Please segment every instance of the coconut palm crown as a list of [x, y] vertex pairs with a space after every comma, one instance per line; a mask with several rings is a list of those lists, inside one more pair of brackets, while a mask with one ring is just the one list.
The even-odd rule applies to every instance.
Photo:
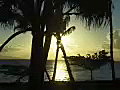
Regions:
[[[73, 8], [74, 12], [75, 12], [76, 12], [77, 17], [78, 16], [80, 16], [80, 18], [82, 21], [86, 21], [86, 25], [88, 26], [92, 26], [91, 25], [99, 27], [100, 26], [103, 24], [105, 25], [108, 24], [109, 20], [109, 11], [110, 3], [112, 3], [112, 1], [110, 0], [64, 0], [67, 1], [67, 4], [69, 8]], [[72, 14], [76, 14], [75, 13], [74, 13]]]
[[[80, 17], [80, 20], [85, 21], [87, 26], [96, 26], [107, 25], [108, 22], [109, 24], [110, 15], [109, 7], [111, 7], [111, 5], [112, 1], [110, 0], [0, 0], [0, 21], [1, 25], [5, 26], [14, 26], [14, 24], [18, 24], [14, 27], [17, 28], [19, 28], [23, 30], [24, 30], [29, 27], [33, 28], [32, 29], [33, 40], [32, 43], [31, 62], [30, 67], [30, 81], [29, 79], [30, 85], [30, 90], [40, 90], [40, 86], [42, 86], [43, 85], [45, 60], [43, 60], [43, 39], [45, 26], [47, 27], [46, 31], [52, 27], [53, 31], [51, 30], [49, 31], [54, 32], [63, 32], [63, 30], [65, 30], [64, 26], [69, 22], [69, 18], [66, 20], [65, 25], [63, 21], [63, 16], [66, 15], [70, 16], [69, 15], [73, 14]], [[63, 9], [68, 9], [67, 13], [63, 11]], [[53, 26], [57, 26], [56, 28]]]
[[[54, 3], [57, 3], [53, 5], [53, 9], [55, 10], [59, 4], [60, 3], [62, 2], [63, 7], [69, 9], [70, 9], [70, 11], [68, 10], [70, 12], [63, 12], [63, 16], [64, 15], [68, 14], [66, 15], [74, 14], [78, 16], [80, 16], [80, 20], [85, 21], [87, 26], [92, 26], [90, 25], [97, 26], [101, 26], [103, 23], [104, 25], [108, 24], [109, 20], [109, 3], [113, 2], [110, 0], [48, 0]], [[0, 0], [0, 21], [2, 24], [2, 25], [4, 24], [9, 25], [13, 25], [14, 21], [15, 21], [19, 24], [24, 25], [21, 27], [24, 27], [28, 25], [29, 25], [32, 20], [31, 17], [33, 18], [35, 16], [33, 15], [34, 9], [34, 2], [28, 0], [22, 1], [24, 0]], [[44, 1], [46, 0], [40, 0], [40, 2]], [[74, 13], [70, 13], [71, 10]], [[43, 4], [38, 4], [41, 5]], [[40, 5], [39, 7], [41, 7]], [[47, 3], [47, 0], [46, 1]], [[40, 10], [39, 11], [40, 13]]]

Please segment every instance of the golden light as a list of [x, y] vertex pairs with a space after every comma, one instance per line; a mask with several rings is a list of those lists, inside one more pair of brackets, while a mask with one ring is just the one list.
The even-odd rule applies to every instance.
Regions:
[[[71, 41], [70, 37], [64, 36], [61, 38], [63, 40], [61, 41], [62, 43], [65, 47], [69, 45]], [[53, 45], [51, 46], [55, 48], [56, 46], [57, 48], [56, 43], [57, 41], [55, 37], [53, 37], [52, 40], [51, 44]]]
[[68, 81], [69, 79], [68, 72], [66, 70], [66, 65], [60, 62], [58, 62], [58, 66], [57, 67], [55, 80], [58, 81]]
[[70, 45], [71, 42], [70, 37], [62, 37], [62, 42], [65, 47], [68, 47], [66, 46]]
[[52, 37], [51, 46], [52, 48], [56, 49], [57, 47], [57, 41], [55, 37]]

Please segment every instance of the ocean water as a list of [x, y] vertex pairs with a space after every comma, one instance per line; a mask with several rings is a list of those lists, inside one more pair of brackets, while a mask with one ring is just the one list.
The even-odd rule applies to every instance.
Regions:
[[[28, 67], [29, 65], [29, 60], [0, 60], [0, 82], [15, 82], [20, 76], [21, 75], [17, 75], [15, 69], [12, 69], [16, 67], [14, 67], [10, 70], [15, 70], [10, 72], [12, 73], [10, 74], [8, 73], [4, 73], [5, 71], [7, 72], [8, 69], [10, 69], [10, 67], [7, 67], [3, 68], [2, 65], [7, 65], [5, 66], [9, 65], [24, 66]], [[93, 74], [93, 80], [112, 80], [111, 73], [111, 68], [110, 63], [108, 63], [102, 66], [99, 69], [93, 70], [92, 76]], [[90, 71], [84, 68], [77, 65], [70, 65], [74, 79], [76, 80], [74, 81], [82, 81], [91, 80], [91, 76], [90, 78], [91, 74]], [[70, 79], [69, 80], [69, 75], [67, 71], [65, 61], [63, 60], [58, 60], [56, 75], [55, 80], [58, 81], [69, 81]], [[46, 67], [48, 72], [50, 76], [50, 78], [52, 78], [54, 65], [54, 60], [49, 60], [47, 61], [47, 65]], [[120, 62], [115, 62], [115, 68], [116, 78], [120, 78]], [[20, 82], [27, 82], [28, 80], [28, 76], [26, 76], [20, 80], [22, 81]], [[45, 72], [45, 76], [44, 80], [47, 81], [48, 81], [48, 79], [46, 75], [46, 74]]]

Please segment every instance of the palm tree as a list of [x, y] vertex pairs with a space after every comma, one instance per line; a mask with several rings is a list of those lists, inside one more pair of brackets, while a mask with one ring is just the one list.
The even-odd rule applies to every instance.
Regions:
[[86, 54], [89, 56], [85, 59], [85, 62], [78, 65], [81, 66], [86, 69], [90, 70], [91, 74], [91, 80], [93, 80], [93, 70], [99, 69], [100, 67], [108, 63], [110, 59], [107, 55], [109, 53], [104, 51], [106, 50], [103, 50], [99, 52], [99, 55], [96, 59], [95, 61], [94, 57], [93, 59], [90, 54]]
[[[29, 26], [33, 27], [32, 28], [32, 34], [33, 38], [32, 45], [31, 59], [30, 68], [30, 76], [29, 80], [31, 88], [31, 89], [40, 88], [43, 84], [44, 71], [46, 60], [48, 53], [51, 39], [47, 40], [48, 44], [47, 48], [44, 59], [43, 58], [43, 42], [44, 30], [46, 24], [48, 34], [50, 32], [54, 32], [54, 30], [60, 31], [58, 30], [60, 29], [53, 28], [53, 31], [51, 31], [53, 26], [50, 24], [52, 24], [55, 26], [56, 26], [61, 23], [55, 23], [58, 21], [64, 16], [61, 15], [70, 15], [75, 14], [73, 15], [81, 16], [82, 21], [86, 21], [86, 25], [89, 26], [101, 26], [102, 24], [106, 25], [107, 23], [105, 22], [109, 22], [109, 16], [108, 3], [112, 0], [98, 0], [100, 1], [92, 0], [24, 0], [26, 1], [18, 0], [1, 0], [0, 5], [0, 12], [3, 14], [0, 14], [0, 22], [2, 22], [2, 25], [6, 26], [15, 24], [14, 23], [14, 21], [18, 21], [17, 22], [22, 28], [26, 28]], [[66, 12], [61, 12], [64, 10], [62, 10], [64, 6], [69, 6], [68, 9], [70, 9]], [[60, 16], [53, 20], [48, 17], [54, 16], [53, 17], [55, 16]], [[51, 37], [51, 34], [46, 37], [46, 38]], [[52, 23], [47, 23], [47, 21], [51, 21]], [[70, 11], [76, 11], [71, 13], [70, 12]], [[56, 14], [53, 12], [56, 11]], [[102, 3], [102, 8], [101, 6]], [[59, 28], [61, 27], [60, 25]]]
[[114, 64], [113, 51], [113, 31], [112, 18], [112, 7], [111, 9], [112, 4], [112, 0], [109, 2], [109, 10], [110, 24], [110, 51], [111, 61], [112, 75], [112, 79], [115, 80], [115, 73]]
[[[1, 0], [0, 5], [0, 11], [2, 14], [0, 16], [0, 22], [2, 22], [2, 25], [6, 26], [11, 25], [9, 26], [14, 25], [15, 20], [16, 22], [20, 28], [24, 29], [29, 27], [30, 25], [32, 28], [32, 35], [33, 37], [32, 44], [31, 61], [29, 71], [30, 71], [29, 76], [29, 80], [30, 88], [31, 90], [36, 89], [41, 87], [43, 83], [44, 72], [44, 68], [42, 67], [44, 67], [43, 56], [43, 41], [44, 31], [43, 33], [44, 29], [44, 25], [39, 21], [40, 17], [39, 13], [41, 9], [41, 5], [43, 1], [44, 0], [36, 0], [36, 2], [33, 1], [35, 0], [29, 0], [31, 1], [27, 0], [24, 1], [20, 0]], [[42, 26], [41, 27], [41, 28], [38, 27]]]
[[[51, 17], [50, 19], [48, 19], [48, 21], [52, 21], [53, 20], [52, 24], [48, 25], [48, 26], [50, 26], [50, 27], [54, 27], [53, 29], [53, 32], [56, 32], [56, 31], [54, 31], [54, 30], [58, 30], [58, 33], [59, 31], [62, 31], [59, 29], [57, 27], [61, 27], [61, 26], [59, 26], [59, 23], [61, 21], [61, 19], [64, 15], [73, 15], [73, 14], [78, 16], [83, 16], [81, 17], [82, 21], [86, 21], [86, 25], [90, 27], [90, 26], [93, 26], [93, 27], [99, 27], [99, 26], [106, 25], [108, 21], [109, 22], [109, 11], [108, 8], [109, 8], [109, 2], [110, 2], [110, 0], [101, 0], [102, 1], [90, 0], [89, 2], [88, 0], [76, 0], [76, 1], [73, 1], [73, 0], [63, 0], [62, 2], [61, 0], [55, 0], [52, 3], [54, 3], [53, 7], [54, 7], [54, 11], [56, 11], [56, 13]], [[64, 12], [62, 11], [63, 10], [63, 6], [66, 6], [67, 5], [69, 6], [69, 10], [67, 12]], [[100, 3], [102, 3], [103, 7], [101, 7]], [[75, 11], [75, 12], [70, 13], [71, 11]], [[52, 17], [57, 17], [57, 19], [56, 18], [54, 19]], [[55, 20], [59, 22], [56, 22], [54, 20]], [[89, 3], [89, 4], [86, 4], [86, 3]], [[50, 23], [48, 22], [48, 24]], [[56, 26], [55, 28], [54, 26]], [[54, 25], [54, 26], [51, 25]], [[81, 2], [79, 3], [79, 2]], [[55, 24], [55, 23], [57, 23]], [[52, 1], [52, 0], [51, 0]], [[52, 5], [52, 4], [51, 4]], [[93, 9], [94, 8], [94, 9]], [[63, 15], [63, 16], [62, 15]], [[51, 22], [50, 22], [51, 23]], [[54, 22], [55, 22], [55, 23]], [[63, 30], [63, 29], [62, 30]]]
[[69, 62], [68, 61], [66, 56], [67, 56], [63, 45], [61, 40], [62, 36], [64, 36], [68, 34], [73, 33], [71, 32], [75, 30], [75, 26], [73, 26], [71, 27], [67, 30], [62, 33], [54, 33], [54, 37], [55, 36], [57, 40], [57, 44], [56, 57], [55, 59], [54, 70], [52, 79], [54, 82], [55, 78], [57, 66], [57, 62], [58, 58], [59, 49], [61, 49], [64, 57], [67, 68], [68, 73], [70, 78], [70, 81], [74, 81], [74, 79], [71, 71]]
[[[27, 28], [26, 30], [23, 30], [16, 32], [9, 37], [0, 47], [0, 53], [4, 47], [13, 39], [17, 36], [23, 33], [25, 33], [29, 31], [32, 31], [31, 28]], [[21, 81], [19, 80], [23, 78], [23, 77], [28, 75], [28, 73], [29, 75], [28, 70], [26, 70], [25, 74], [21, 75], [23, 74], [21, 74], [20, 78], [17, 79], [17, 81]], [[51, 80], [49, 75], [45, 67], [45, 71], [49, 81]]]
[[93, 79], [93, 70], [95, 70], [101, 68], [99, 67], [105, 64], [101, 64], [99, 61], [93, 60], [88, 58], [88, 60], [87, 58], [83, 64], [79, 64], [79, 66], [83, 67], [85, 69], [89, 70], [91, 74], [90, 76], [92, 81]]
[[[110, 0], [98, 0], [100, 1], [92, 0], [75, 0], [77, 1], [69, 0], [63, 0], [63, 2], [61, 1], [62, 2], [61, 5], [61, 7], [63, 3], [67, 5], [69, 6], [69, 10], [66, 12], [62, 14], [65, 15], [74, 15], [72, 14], [79, 16], [81, 16], [81, 20], [84, 21], [86, 21], [86, 25], [90, 27], [91, 26], [95, 27], [99, 27], [103, 25], [104, 26], [108, 24], [110, 24], [110, 30], [112, 31], [112, 20], [111, 17], [112, 19], [111, 13], [112, 15], [111, 9], [111, 5], [112, 1]], [[113, 42], [112, 37], [112, 32], [111, 33], [111, 63], [112, 71], [112, 75], [113, 81], [115, 77], [114, 64], [113, 57], [113, 53], [112, 48], [113, 50], [112, 40]], [[72, 10], [76, 12], [69, 13], [72, 11]], [[102, 3], [102, 8], [101, 6]], [[58, 1], [59, 3], [59, 0]], [[66, 3], [67, 1], [67, 4]]]
[[[55, 10], [57, 11], [58, 10], [62, 12], [56, 12], [60, 15], [59, 16], [61, 15], [61, 17], [64, 17], [60, 14], [67, 15], [74, 15], [72, 14], [79, 16], [81, 16], [81, 20], [84, 21], [86, 21], [86, 24], [87, 26], [100, 27], [100, 26], [108, 24], [107, 21], [108, 23], [110, 19], [109, 12], [109, 2], [111, 2], [111, 0], [102, 0], [98, 1], [94, 0], [88, 0], [90, 1], [86, 0], [75, 0], [77, 1], [69, 0], [64, 0], [62, 1], [58, 0], [53, 2], [55, 4], [53, 5]], [[57, 8], [60, 7], [65, 6], [63, 5], [67, 5], [69, 6], [69, 10], [68, 11], [63, 13], [62, 10], [64, 8]], [[70, 13], [71, 11], [76, 11], [71, 13]], [[101, 3], [103, 6], [104, 7], [101, 7]], [[53, 26], [55, 24], [54, 22]], [[59, 2], [59, 6], [58, 4]], [[57, 5], [58, 7], [56, 7]], [[56, 30], [58, 30], [57, 28]], [[60, 17], [59, 18], [60, 20]]]

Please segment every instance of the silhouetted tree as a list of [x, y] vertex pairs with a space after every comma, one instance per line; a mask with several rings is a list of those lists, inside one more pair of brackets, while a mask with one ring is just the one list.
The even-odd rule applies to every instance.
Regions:
[[[33, 35], [32, 45], [31, 60], [30, 65], [29, 82], [30, 88], [31, 90], [40, 88], [43, 84], [44, 78], [44, 69], [43, 52], [43, 42], [44, 30], [44, 26], [40, 21], [39, 23], [40, 18], [40, 14], [41, 8], [43, 1], [44, 0], [36, 0], [36, 2], [33, 1], [35, 0], [24, 0], [26, 1], [18, 0], [1, 0], [0, 4], [0, 22], [2, 22], [2, 25], [6, 26], [7, 25], [13, 25], [15, 21], [18, 24], [16, 28], [21, 28], [19, 29], [24, 30], [29, 27], [32, 27], [32, 37]], [[40, 27], [41, 25], [41, 29]]]
[[[105, 22], [109, 22], [109, 9], [108, 11], [109, 6], [109, 4], [108, 6], [110, 0], [104, 0], [100, 1], [90, 0], [91, 1], [83, 0], [79, 0], [75, 1], [71, 0], [64, 0], [62, 1], [58, 0], [53, 2], [51, 2], [55, 4], [53, 5], [54, 9], [55, 13], [56, 11], [55, 16], [53, 15], [54, 18], [51, 17], [49, 21], [51, 21], [51, 18], [53, 22], [52, 23], [50, 22], [48, 22], [48, 24], [51, 23], [50, 26], [52, 27], [53, 25], [55, 26], [53, 30], [53, 31], [55, 32], [57, 31], [54, 31], [55, 30], [61, 31], [59, 27], [63, 25], [62, 24], [59, 26], [61, 20], [63, 16], [61, 15], [73, 15], [73, 14], [78, 16], [82, 16], [81, 20], [84, 21], [86, 21], [87, 24], [85, 25], [89, 26], [98, 27], [102, 25], [106, 25], [107, 23]], [[66, 12], [62, 12], [63, 7], [61, 7], [65, 5], [67, 5], [70, 7], [67, 9], [70, 9]], [[100, 3], [102, 3], [104, 7], [101, 7]], [[70, 13], [71, 11], [76, 11], [71, 13]], [[55, 20], [59, 22], [57, 22], [53, 21]], [[86, 4], [86, 2], [88, 3], [90, 4]], [[55, 25], [56, 22], [56, 27]], [[59, 6], [58, 4], [59, 2]], [[96, 9], [93, 9], [94, 8]]]
[[[63, 16], [61, 15], [72, 15], [72, 14], [83, 17], [81, 19], [82, 21], [86, 21], [87, 26], [101, 26], [102, 24], [106, 25], [106, 22], [109, 22], [109, 16], [110, 18], [109, 11], [109, 5], [108, 5], [111, 0], [98, 0], [100, 1], [92, 0], [49, 0], [24, 0], [26, 1], [20, 0], [1, 0], [0, 5], [0, 13], [1, 11], [0, 17], [0, 21], [4, 26], [13, 25], [15, 21], [16, 21], [18, 25], [17, 27], [20, 28], [25, 29], [29, 27], [30, 25], [32, 28], [32, 37], [33, 35], [32, 46], [31, 58], [30, 69], [30, 76], [29, 80], [30, 88], [31, 90], [40, 88], [43, 84], [44, 78], [44, 71], [46, 62], [45, 58], [46, 60], [48, 53], [51, 39], [47, 40], [48, 44], [47, 46], [46, 44], [47, 49], [46, 50], [45, 57], [43, 57], [43, 43], [44, 31], [46, 25], [46, 31], [50, 32], [54, 32], [54, 30], [56, 30], [55, 32], [61, 30], [65, 30], [63, 29], [57, 29], [60, 28], [61, 28], [60, 22]], [[68, 11], [64, 13], [62, 8], [66, 6], [68, 6]], [[51, 34], [50, 34], [45, 38], [51, 37]], [[72, 13], [69, 12], [73, 10], [73, 11], [76, 11]], [[56, 27], [56, 28], [54, 27], [55, 25]], [[102, 7], [101, 5], [102, 3]]]
[[99, 51], [98, 59], [101, 60], [105, 60], [103, 61], [107, 60], [106, 61], [109, 59], [107, 55], [109, 53], [104, 50], [100, 50], [102, 51]]
[[114, 64], [113, 51], [113, 31], [112, 18], [112, 6], [111, 8], [112, 4], [112, 0], [110, 0], [109, 5], [109, 14], [110, 20], [109, 18], [110, 26], [110, 51], [111, 61], [112, 75], [112, 79], [115, 80], [115, 73]]
[[[101, 52], [100, 50], [98, 57], [96, 57], [96, 59], [91, 57], [90, 53], [89, 55], [88, 53], [87, 56], [84, 61], [85, 62], [83, 62], [78, 65], [86, 69], [90, 70], [91, 74], [91, 80], [93, 80], [93, 70], [99, 69], [100, 67], [106, 64], [110, 61], [110, 58], [106, 55], [109, 53], [104, 51], [106, 50], [102, 50]], [[95, 52], [95, 54], [96, 54], [96, 53]]]
[[105, 64], [102, 64], [98, 61], [90, 59], [85, 59], [87, 60], [83, 63], [85, 64], [82, 64], [78, 65], [88, 70], [90, 70], [91, 76], [90, 75], [92, 81], [93, 79], [93, 70], [99, 69], [100, 67], [101, 66]]
[[54, 81], [55, 79], [57, 66], [58, 55], [59, 49], [61, 49], [64, 57], [67, 68], [68, 73], [70, 78], [70, 81], [74, 81], [74, 80], [70, 66], [70, 65], [67, 59], [65, 50], [61, 40], [62, 36], [64, 36], [68, 34], [73, 33], [71, 32], [75, 30], [75, 26], [73, 26], [71, 27], [67, 30], [62, 33], [55, 33], [54, 36], [56, 37], [57, 41], [57, 45], [56, 56], [55, 60], [54, 69], [52, 80]]
[[[13, 39], [17, 36], [23, 33], [26, 33], [27, 31], [31, 31], [31, 28], [26, 28], [28, 29], [16, 32], [9, 37], [0, 47], [0, 53], [4, 47]], [[21, 79], [25, 76], [29, 75], [29, 70], [27, 69], [24, 75], [24, 72], [22, 76], [22, 73], [21, 76], [17, 79], [17, 83], [19, 81], [20, 83], [20, 79]], [[49, 75], [45, 67], [45, 71], [49, 81], [51, 80]]]

